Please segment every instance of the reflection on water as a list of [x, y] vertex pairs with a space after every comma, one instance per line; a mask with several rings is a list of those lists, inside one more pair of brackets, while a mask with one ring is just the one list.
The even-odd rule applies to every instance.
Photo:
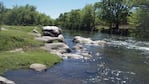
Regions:
[[4, 74], [7, 78], [13, 80], [18, 84], [148, 84], [149, 82], [149, 42], [142, 41], [138, 41], [133, 38], [127, 37], [110, 36], [108, 35], [99, 33], [89, 34], [86, 32], [76, 32], [78, 33], [70, 32], [65, 32], [64, 30], [64, 35], [69, 46], [71, 46], [71, 47], [76, 44], [72, 43], [72, 39], [74, 35], [81, 35], [85, 37], [90, 37], [94, 40], [104, 40], [108, 42], [108, 43], [105, 47], [99, 46], [86, 45], [83, 47], [86, 47], [91, 53], [93, 57], [91, 59], [87, 60], [71, 60], [73, 59], [64, 60], [62, 63], [55, 66], [49, 69], [48, 71], [39, 73], [40, 72], [35, 72], [31, 70], [23, 70], [9, 71]]

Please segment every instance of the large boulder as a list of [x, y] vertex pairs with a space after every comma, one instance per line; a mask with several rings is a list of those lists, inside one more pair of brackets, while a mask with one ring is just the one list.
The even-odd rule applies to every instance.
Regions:
[[0, 76], [0, 84], [15, 84], [15, 82], [7, 79], [7, 78]]
[[60, 35], [62, 31], [59, 27], [53, 26], [43, 26], [42, 29], [43, 35], [46, 36], [58, 37], [58, 35]]
[[40, 71], [39, 72], [47, 70], [47, 66], [43, 64], [35, 63], [30, 65], [30, 69], [32, 69], [36, 71]]

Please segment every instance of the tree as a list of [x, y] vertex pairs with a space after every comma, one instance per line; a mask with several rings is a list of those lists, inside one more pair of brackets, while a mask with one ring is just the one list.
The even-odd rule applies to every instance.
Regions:
[[4, 23], [3, 20], [4, 19], [3, 16], [6, 9], [2, 2], [0, 2], [0, 31], [1, 29], [1, 25]]
[[132, 4], [133, 12], [132, 14], [129, 18], [129, 24], [130, 24], [142, 30], [142, 27], [145, 32], [148, 28], [149, 24], [149, 22], [148, 24], [149, 20], [149, 0], [142, 0], [144, 1], [139, 0], [135, 0], [134, 2], [133, 0], [133, 6]]
[[37, 10], [36, 12], [36, 7], [31, 5], [28, 5], [28, 4], [24, 6], [17, 6], [17, 5], [15, 6], [11, 9], [5, 9], [4, 11], [4, 7], [3, 4], [0, 4], [0, 11], [1, 9], [0, 13], [1, 11], [0, 15], [1, 19], [0, 22], [1, 20], [4, 24], [11, 25], [53, 25], [53, 21], [50, 17], [50, 16], [45, 15], [47, 14], [39, 13]]
[[92, 29], [93, 27], [94, 29], [94, 9], [92, 5], [91, 4], [87, 4], [89, 5], [86, 5], [83, 9], [81, 13], [82, 13], [81, 20], [81, 27], [84, 29], [82, 30], [86, 30], [91, 31]]
[[80, 24], [81, 20], [80, 22], [81, 19], [80, 12], [79, 8], [78, 10], [72, 10], [70, 13], [69, 24], [70, 22], [71, 29], [74, 29], [79, 30], [80, 28]]
[[126, 3], [125, 5], [125, 0], [101, 0], [101, 2], [100, 6], [101, 8], [100, 7], [101, 12], [99, 15], [104, 22], [105, 20], [106, 24], [107, 22], [110, 28], [114, 28], [119, 29], [119, 25], [122, 23], [127, 22], [127, 18], [129, 15], [129, 9], [127, 5]]
[[90, 4], [86, 5], [82, 10], [78, 9], [69, 11], [71, 12], [66, 12], [62, 14], [61, 13], [58, 19], [56, 19], [56, 24], [60, 25], [60, 26], [68, 29], [79, 30], [85, 30], [89, 31], [94, 30], [95, 24], [95, 15], [96, 17], [95, 12], [95, 10], [93, 5]]
[[95, 21], [94, 24], [96, 25], [94, 26], [99, 25], [105, 25], [104, 21], [101, 20], [101, 17], [99, 17], [99, 14], [101, 14], [101, 9], [100, 11], [101, 6], [101, 2], [96, 2], [94, 5], [94, 15], [95, 19], [94, 17]]

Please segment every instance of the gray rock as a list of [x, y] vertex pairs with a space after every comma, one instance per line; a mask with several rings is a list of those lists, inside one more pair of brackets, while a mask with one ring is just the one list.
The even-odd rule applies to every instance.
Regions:
[[42, 29], [43, 35], [49, 36], [56, 37], [60, 34], [61, 34], [62, 30], [58, 27], [54, 26], [43, 26]]
[[46, 49], [50, 51], [50, 52], [54, 52], [67, 53], [71, 52], [71, 50], [68, 45], [67, 45], [64, 43], [48, 43], [50, 44], [45, 44]]
[[58, 34], [58, 39], [59, 39], [64, 42], [64, 37], [61, 33], [59, 36]]
[[78, 59], [83, 59], [83, 56], [81, 55], [69, 53], [65, 53], [61, 55], [63, 56], [61, 57], [65, 58]]
[[90, 44], [92, 43], [92, 40], [90, 38], [86, 38], [79, 36], [75, 36], [73, 40], [73, 42], [79, 43]]
[[78, 44], [77, 43], [74, 47], [73, 45], [73, 49], [78, 50], [82, 50], [83, 48], [83, 46]]
[[37, 29], [33, 29], [32, 32], [35, 33], [39, 33]]
[[47, 66], [43, 64], [35, 63], [30, 65], [30, 69], [34, 69], [33, 70], [41, 72], [41, 71], [45, 71], [47, 68]]
[[103, 40], [100, 40], [94, 41], [89, 38], [85, 38], [80, 36], [75, 36], [73, 40], [73, 42], [87, 44], [88, 45], [101, 46], [106, 46], [104, 45], [108, 43], [107, 42]]
[[91, 54], [87, 53], [89, 52], [84, 53], [86, 52], [82, 52], [81, 55], [85, 57], [89, 57], [88, 58], [92, 57]]
[[1, 29], [0, 27], [0, 30], [5, 31], [9, 30], [7, 29], [2, 27]]
[[98, 46], [99, 45], [104, 46], [108, 43], [106, 41], [102, 40], [96, 40], [98, 41], [94, 41], [91, 43]]
[[7, 79], [7, 78], [0, 76], [0, 84], [15, 84], [15, 82]]
[[57, 40], [57, 41], [62, 42], [65, 40], [61, 37], [62, 38], [58, 37], [53, 37], [47, 36], [43, 36], [41, 37], [36, 37], [35, 40], [46, 42], [51, 43]]

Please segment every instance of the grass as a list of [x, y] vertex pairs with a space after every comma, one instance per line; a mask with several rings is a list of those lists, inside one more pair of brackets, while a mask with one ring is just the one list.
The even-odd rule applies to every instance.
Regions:
[[18, 48], [22, 47], [20, 48], [28, 46], [29, 47], [34, 47], [43, 45], [43, 43], [41, 42], [35, 41], [33, 36], [30, 35], [25, 32], [23, 32], [16, 30], [9, 30], [5, 31], [0, 31], [0, 51], [10, 50], [13, 49]]
[[[42, 46], [45, 43], [34, 40], [34, 36], [29, 34], [29, 32], [33, 32], [32, 31], [35, 27], [36, 26], [3, 26], [1, 27], [5, 28], [9, 30], [4, 30], [0, 31], [0, 74], [8, 70], [21, 69], [26, 69], [28, 68], [30, 64], [35, 63], [41, 63], [47, 65], [49, 67], [57, 63], [61, 62], [61, 58], [58, 57], [58, 56], [51, 54], [47, 51], [43, 50], [38, 47]], [[18, 48], [23, 48], [24, 52], [10, 52], [8, 51], [16, 49]], [[37, 27], [35, 28], [39, 29], [41, 28], [37, 28]]]
[[24, 32], [32, 32], [33, 29], [37, 29], [41, 34], [41, 27], [39, 26], [11, 26], [3, 25], [3, 27], [8, 29], [11, 30], [16, 30]]
[[57, 56], [49, 53], [49, 52], [39, 49], [31, 49], [33, 50], [28, 50], [22, 53], [20, 52], [8, 52], [4, 51], [6, 52], [1, 52], [0, 55], [0, 74], [1, 74], [5, 71], [12, 70], [21, 69], [25, 69], [29, 68], [29, 65], [33, 63], [41, 63], [47, 65], [49, 67], [50, 67], [55, 64], [60, 62], [62, 60]]

